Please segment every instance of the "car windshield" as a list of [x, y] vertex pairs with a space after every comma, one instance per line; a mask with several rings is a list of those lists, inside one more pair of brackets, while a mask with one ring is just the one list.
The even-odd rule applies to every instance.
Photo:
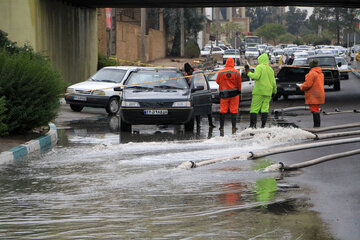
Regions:
[[115, 69], [111, 69], [103, 68], [93, 75], [90, 79], [91, 81], [110, 82], [120, 83], [123, 79], [126, 73], [126, 70]]
[[340, 58], [336, 58], [336, 63], [338, 64], [340, 61], [342, 65], [348, 65], [347, 61], [345, 59], [341, 57]]
[[218, 75], [218, 71], [215, 71], [207, 75], [208, 82], [209, 81], [216, 81], [217, 75]]
[[227, 50], [226, 49], [225, 54], [230, 55], [234, 55], [235, 54], [239, 55], [239, 53], [240, 55], [239, 50], [233, 49], [229, 50]]
[[258, 51], [256, 47], [249, 47], [248, 46], [247, 51]]
[[161, 88], [168, 89], [172, 88], [177, 89], [185, 89], [189, 87], [186, 80], [181, 73], [173, 71], [149, 71], [143, 70], [145, 71], [140, 71], [132, 73], [129, 77], [125, 85], [133, 85], [128, 87], [143, 88]]
[[320, 57], [318, 58], [309, 58], [308, 60], [308, 64], [311, 60], [316, 59], [318, 60], [318, 66], [334, 66], [336, 65], [335, 58], [333, 57]]
[[297, 66], [307, 66], [307, 62], [306, 59], [295, 59], [292, 65]]

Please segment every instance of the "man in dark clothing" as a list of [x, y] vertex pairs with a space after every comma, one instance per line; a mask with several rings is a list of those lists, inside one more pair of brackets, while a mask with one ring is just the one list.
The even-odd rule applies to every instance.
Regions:
[[[189, 63], [185, 63], [184, 66], [184, 70], [186, 74], [186, 76], [190, 76], [194, 74], [192, 73], [198, 69], [196, 69], [192, 68], [192, 67]], [[208, 118], [209, 126], [211, 128], [217, 127], [213, 124], [212, 118], [212, 114], [208, 114]], [[200, 128], [200, 123], [201, 119], [200, 115], [196, 115], [195, 118], [196, 118], [197, 128]], [[187, 81], [190, 87], [191, 84], [191, 77], [189, 77], [188, 79], [187, 77]]]
[[294, 60], [294, 54], [291, 54], [291, 58], [289, 58], [286, 64], [288, 65], [292, 65]]

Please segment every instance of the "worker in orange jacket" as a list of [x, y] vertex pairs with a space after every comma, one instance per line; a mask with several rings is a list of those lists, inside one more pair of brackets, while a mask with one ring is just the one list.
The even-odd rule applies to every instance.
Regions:
[[324, 104], [325, 102], [324, 79], [324, 75], [320, 67], [318, 67], [318, 60], [314, 59], [309, 63], [310, 71], [305, 77], [305, 81], [301, 86], [299, 83], [300, 90], [305, 91], [305, 104], [308, 104], [311, 112], [312, 112], [313, 116], [314, 127], [320, 127], [320, 104]]
[[233, 133], [237, 131], [236, 124], [236, 120], [239, 107], [239, 97], [241, 90], [241, 76], [239, 71], [234, 68], [235, 64], [233, 58], [228, 58], [225, 65], [225, 68], [219, 71], [216, 81], [219, 86], [220, 96], [220, 126], [219, 130], [223, 131], [224, 128], [225, 116], [230, 110], [232, 126]]

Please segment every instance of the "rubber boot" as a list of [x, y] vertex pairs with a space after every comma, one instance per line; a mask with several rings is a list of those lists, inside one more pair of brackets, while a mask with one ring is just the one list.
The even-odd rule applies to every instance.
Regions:
[[237, 113], [232, 113], [231, 116], [232, 130], [233, 135], [234, 134], [234, 132], [235, 134], [238, 129], [236, 127]]
[[221, 113], [220, 114], [220, 126], [219, 130], [222, 131], [224, 130], [225, 116], [225, 114]]
[[252, 128], [256, 128], [257, 118], [257, 114], [255, 113], [250, 113], [250, 126], [248, 127]]
[[313, 127], [315, 128], [320, 127], [320, 113], [316, 112], [311, 113], [313, 114], [313, 119], [314, 125]]
[[268, 113], [262, 113], [261, 116], [261, 121], [262, 123], [261, 128], [264, 128], [266, 124], [268, 116]]
[[195, 116], [196, 120], [196, 125], [198, 130], [200, 128], [200, 124], [201, 120], [200, 115], [196, 115], [198, 116]]
[[208, 117], [209, 127], [212, 128], [216, 127], [213, 123], [212, 115], [210, 114], [208, 114]]

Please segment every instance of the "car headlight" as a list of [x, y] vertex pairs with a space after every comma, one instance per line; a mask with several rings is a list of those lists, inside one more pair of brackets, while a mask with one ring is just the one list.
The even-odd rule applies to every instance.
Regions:
[[174, 102], [172, 106], [173, 107], [190, 107], [191, 105], [190, 101], [181, 101], [179, 102]]
[[73, 88], [67, 88], [66, 93], [67, 94], [72, 94], [76, 93], [75, 89]]
[[140, 106], [139, 102], [122, 101], [122, 102], [121, 106], [124, 107], [140, 107]]
[[94, 90], [92, 93], [92, 95], [98, 95], [105, 96], [105, 92], [101, 90]]

